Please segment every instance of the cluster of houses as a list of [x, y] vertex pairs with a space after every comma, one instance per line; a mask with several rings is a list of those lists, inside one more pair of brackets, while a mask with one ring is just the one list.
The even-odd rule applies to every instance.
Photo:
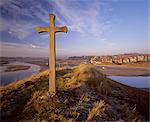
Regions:
[[149, 62], [150, 60], [150, 54], [123, 54], [121, 55], [106, 56], [96, 56], [91, 58], [90, 63], [95, 64], [112, 63], [117, 64], [131, 63], [142, 62]]

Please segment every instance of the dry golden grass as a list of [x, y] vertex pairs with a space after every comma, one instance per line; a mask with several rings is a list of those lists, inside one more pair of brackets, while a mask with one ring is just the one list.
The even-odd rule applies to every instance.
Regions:
[[[11, 84], [1, 89], [1, 107], [3, 120], [17, 120], [18, 117], [21, 120], [27, 120], [35, 122], [40, 121], [85, 121], [102, 121], [100, 120], [116, 121], [120, 119], [128, 121], [133, 120], [138, 120], [139, 116], [137, 113], [137, 109], [139, 110], [143, 108], [146, 110], [140, 111], [142, 113], [143, 111], [147, 112], [147, 106], [148, 108], [147, 101], [148, 97], [143, 95], [145, 95], [145, 91], [139, 92], [139, 89], [135, 89], [118, 83], [109, 79], [98, 70], [91, 65], [87, 65], [83, 64], [74, 69], [68, 70], [70, 69], [59, 69], [57, 72], [56, 82], [57, 88], [57, 93], [55, 97], [51, 98], [48, 93], [48, 70], [42, 72], [37, 75], [33, 75], [30, 77], [20, 81]], [[7, 111], [11, 114], [8, 116]], [[132, 106], [136, 104], [136, 107]], [[114, 95], [112, 92], [115, 91]], [[139, 99], [138, 94], [140, 97]]]
[[82, 64], [78, 66], [74, 71], [75, 78], [76, 77], [77, 77], [79, 81], [87, 81], [93, 79], [97, 80], [98, 79], [104, 77], [104, 75], [97, 70], [91, 65]]
[[111, 92], [114, 88], [115, 87], [120, 87], [119, 83], [115, 82], [112, 82], [112, 80], [105, 78], [107, 77], [103, 74], [97, 69], [92, 65], [82, 64], [80, 65], [76, 68], [74, 70], [72, 74], [73, 78], [72, 76], [73, 79], [71, 80], [78, 82], [79, 82], [86, 85], [87, 86], [95, 90], [101, 95], [107, 95], [111, 93]]
[[87, 120], [90, 121], [96, 120], [94, 119], [97, 117], [101, 117], [105, 115], [104, 110], [105, 112], [105, 103], [102, 99], [100, 102], [96, 102], [94, 105], [94, 106], [90, 112], [89, 112]]

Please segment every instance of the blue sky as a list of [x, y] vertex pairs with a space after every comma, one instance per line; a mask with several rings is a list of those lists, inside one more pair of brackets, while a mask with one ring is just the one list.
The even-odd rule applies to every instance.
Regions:
[[49, 42], [49, 37], [48, 33], [38, 34], [34, 28], [38, 26], [49, 26], [49, 19], [48, 14], [53, 12], [56, 16], [56, 26], [62, 26], [66, 25], [68, 28], [68, 33], [56, 33], [56, 46], [57, 56], [59, 57], [89, 55], [105, 55], [109, 54], [130, 53], [150, 53], [149, 46], [150, 46], [149, 41], [148, 29], [149, 25], [148, 23], [149, 19], [149, 8], [148, 10], [150, 4], [149, 0], [1, 0], [0, 3], [1, 16], [0, 17], [0, 36], [1, 56], [20, 56], [43, 57], [48, 56]]

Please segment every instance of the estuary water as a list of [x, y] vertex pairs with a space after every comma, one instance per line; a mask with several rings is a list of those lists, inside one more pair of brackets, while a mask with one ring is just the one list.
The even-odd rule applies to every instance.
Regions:
[[[20, 80], [31, 75], [35, 73], [38, 73], [40, 69], [40, 66], [28, 63], [20, 62], [13, 62], [6, 65], [2, 66], [0, 66], [0, 85], [6, 85], [14, 81]], [[30, 66], [30, 68], [26, 70], [15, 71], [9, 72], [4, 72], [5, 68], [6, 70], [8, 65], [18, 65]]]
[[111, 79], [119, 82], [126, 85], [138, 88], [150, 88], [150, 76], [109, 76], [107, 77]]

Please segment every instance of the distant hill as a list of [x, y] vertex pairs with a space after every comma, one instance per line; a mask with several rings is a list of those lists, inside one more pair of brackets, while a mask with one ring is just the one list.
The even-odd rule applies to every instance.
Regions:
[[65, 69], [57, 70], [57, 94], [53, 97], [50, 96], [48, 92], [48, 71], [44, 71], [23, 80], [9, 84], [8, 86], [2, 87], [0, 88], [1, 94], [1, 104], [0, 102], [1, 110], [1, 117], [2, 121], [30, 121], [34, 122], [43, 121], [89, 121], [115, 121], [119, 120], [130, 121], [148, 121], [149, 111], [149, 91], [139, 89], [126, 86], [119, 83], [108, 78], [103, 74], [90, 65], [80, 65], [73, 69]]

